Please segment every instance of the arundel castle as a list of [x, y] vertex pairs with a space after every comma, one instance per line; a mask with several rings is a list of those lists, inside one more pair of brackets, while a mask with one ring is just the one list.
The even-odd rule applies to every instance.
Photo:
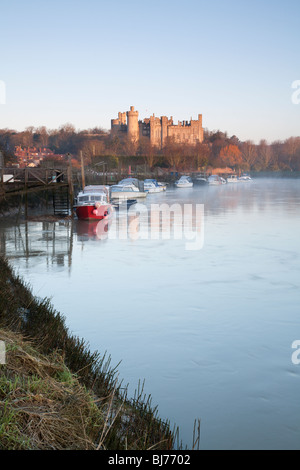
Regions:
[[179, 120], [177, 126], [173, 122], [173, 118], [168, 119], [166, 116], [159, 117], [151, 116], [150, 118], [146, 118], [142, 121], [138, 119], [138, 113], [132, 105], [129, 111], [121, 113], [120, 111], [118, 114], [118, 119], [111, 119], [111, 129], [112, 133], [121, 136], [127, 136], [132, 142], [136, 142], [142, 137], [150, 138], [150, 144], [156, 147], [163, 148], [167, 141], [167, 139], [171, 139], [176, 143], [184, 143], [194, 145], [203, 141], [202, 115], [198, 114], [198, 120], [193, 120], [180, 122]]

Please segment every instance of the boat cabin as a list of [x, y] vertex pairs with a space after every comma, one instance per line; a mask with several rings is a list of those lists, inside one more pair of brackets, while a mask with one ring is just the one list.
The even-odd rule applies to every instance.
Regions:
[[109, 199], [109, 195], [108, 190], [106, 187], [101, 185], [102, 186], [87, 186], [80, 192], [79, 193], [77, 197], [77, 204], [80, 205], [89, 205], [101, 202], [100, 203], [104, 204], [107, 203]]

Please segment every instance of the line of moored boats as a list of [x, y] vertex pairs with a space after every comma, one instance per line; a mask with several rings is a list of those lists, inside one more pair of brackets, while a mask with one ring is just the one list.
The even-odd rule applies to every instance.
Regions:
[[[252, 181], [251, 177], [247, 174], [244, 174], [239, 177], [235, 174], [230, 175], [226, 178], [222, 177], [218, 175], [211, 175], [207, 177], [204, 175], [199, 175], [195, 178], [195, 182], [199, 184], [220, 185], [230, 183], [248, 182]], [[175, 186], [179, 188], [188, 187], [193, 187], [194, 183], [190, 176], [182, 176], [179, 180], [175, 182]]]
[[[94, 185], [86, 186], [78, 194], [74, 207], [78, 219], [87, 220], [101, 220], [109, 217], [113, 212], [121, 207], [128, 207], [134, 204], [140, 199], [146, 198], [149, 193], [157, 193], [166, 191], [168, 184], [159, 182], [155, 179], [148, 179], [141, 181], [136, 178], [129, 177], [122, 180], [116, 185], [111, 186], [99, 185]], [[196, 184], [220, 185], [230, 183], [247, 182], [251, 181], [251, 177], [245, 174], [238, 178], [236, 175], [229, 175], [226, 180], [218, 175], [212, 175], [208, 177], [202, 175], [198, 175], [195, 180]], [[191, 177], [184, 175], [179, 178], [175, 183], [176, 188], [189, 188], [193, 187], [194, 183]]]
[[76, 212], [77, 217], [82, 220], [101, 220], [110, 216], [114, 210], [118, 210], [122, 206], [128, 207], [136, 203], [140, 199], [146, 198], [149, 193], [158, 193], [166, 190], [168, 184], [161, 183], [154, 179], [148, 179], [141, 181], [132, 177], [121, 180], [117, 185], [108, 186], [102, 185], [95, 185], [85, 186], [81, 192], [77, 196], [74, 208]]

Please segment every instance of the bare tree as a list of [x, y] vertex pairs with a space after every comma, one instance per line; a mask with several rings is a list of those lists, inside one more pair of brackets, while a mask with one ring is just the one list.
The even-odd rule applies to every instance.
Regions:
[[157, 149], [151, 145], [150, 140], [149, 138], [145, 137], [141, 137], [139, 141], [138, 149], [137, 151], [138, 155], [143, 156], [145, 160], [145, 162], [151, 169], [154, 166], [158, 159]]
[[269, 169], [270, 166], [273, 160], [273, 151], [271, 146], [267, 144], [266, 140], [261, 140], [259, 144], [257, 149], [258, 157], [259, 160], [263, 169]]
[[208, 165], [210, 154], [210, 146], [207, 144], [202, 143], [198, 142], [195, 147], [196, 162], [197, 170], [201, 170], [199, 169], [205, 167]]
[[255, 144], [251, 141], [247, 141], [243, 143], [242, 143], [241, 147], [242, 157], [250, 170], [256, 161], [257, 155], [256, 147]]
[[291, 137], [284, 142], [282, 148], [283, 152], [283, 161], [286, 166], [290, 169], [292, 169], [295, 167], [295, 163], [297, 160], [297, 156], [299, 155], [300, 145], [300, 138], [298, 137]]
[[41, 127], [36, 128], [34, 134], [34, 142], [39, 146], [44, 148], [48, 146], [49, 136], [49, 134], [46, 127], [45, 126], [41, 126]]
[[172, 168], [177, 169], [179, 168], [183, 160], [182, 151], [181, 145], [176, 143], [174, 139], [175, 138], [171, 138], [167, 137], [166, 143], [163, 149], [163, 154], [166, 160]]

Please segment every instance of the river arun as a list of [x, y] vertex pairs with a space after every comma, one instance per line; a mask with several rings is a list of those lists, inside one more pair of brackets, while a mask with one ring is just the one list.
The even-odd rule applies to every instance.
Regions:
[[[159, 416], [180, 427], [180, 436], [184, 445], [191, 446], [194, 420], [201, 419], [201, 449], [299, 449], [300, 421], [299, 393], [300, 389], [300, 299], [300, 180], [274, 178], [242, 183], [181, 189], [170, 188], [163, 193], [149, 195], [139, 210], [140, 220], [135, 217], [128, 223], [128, 215], [121, 212], [115, 216], [120, 226], [126, 226], [127, 236], [118, 236], [114, 226], [71, 220], [52, 221], [34, 220], [18, 224], [0, 219], [0, 249], [15, 269], [32, 287], [34, 295], [50, 298], [55, 309], [63, 314], [72, 333], [85, 339], [93, 350], [110, 353], [113, 365], [118, 364], [119, 377], [133, 394], [140, 380], [145, 380], [144, 393], [151, 394], [154, 405], [158, 405]], [[197, 240], [187, 233], [180, 237], [174, 228], [166, 232], [162, 221], [150, 227], [149, 211], [162, 204], [179, 208], [199, 208], [198, 226], [191, 229]]]

